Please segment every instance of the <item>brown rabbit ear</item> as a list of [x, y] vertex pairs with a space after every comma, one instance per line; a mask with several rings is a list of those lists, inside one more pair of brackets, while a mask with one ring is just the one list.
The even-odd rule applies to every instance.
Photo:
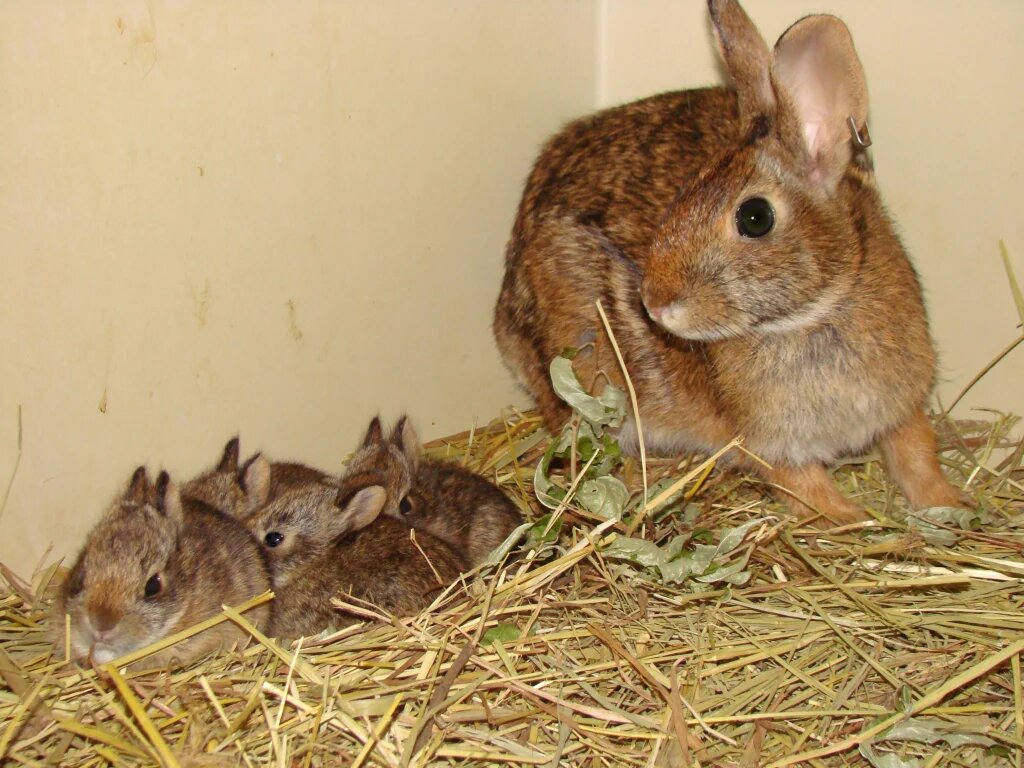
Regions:
[[239, 436], [234, 436], [225, 445], [221, 459], [217, 467], [217, 472], [233, 472], [237, 471], [239, 467], [240, 447]]
[[150, 489], [150, 484], [147, 471], [145, 466], [139, 466], [134, 472], [128, 486], [123, 498], [125, 502], [141, 505], [145, 503]]
[[342, 502], [339, 512], [331, 518], [330, 533], [334, 537], [350, 531], [360, 530], [374, 521], [382, 510], [387, 498], [386, 490], [378, 484], [360, 489]]
[[402, 415], [396, 423], [390, 435], [390, 441], [402, 450], [408, 461], [414, 466], [418, 463], [420, 448], [418, 435], [411, 421], [407, 415]]
[[269, 501], [272, 467], [269, 461], [261, 453], [257, 453], [248, 460], [238, 473], [238, 482], [248, 497], [258, 505], [262, 505]]
[[727, 69], [733, 80], [737, 91], [741, 118], [745, 121], [773, 112], [776, 103], [770, 76], [772, 58], [767, 44], [753, 23], [736, 0], [707, 0], [713, 27], [720, 52]]
[[800, 135], [786, 138], [802, 146], [811, 160], [811, 173], [829, 187], [841, 176], [852, 154], [851, 133], [848, 121], [852, 116], [858, 130], [862, 130], [867, 120], [868, 98], [865, 76], [848, 29], [842, 21], [832, 15], [808, 16], [797, 22], [782, 35], [776, 45], [772, 76], [778, 89], [784, 94], [795, 117], [793, 132]]
[[177, 484], [170, 480], [169, 474], [163, 470], [158, 477], [155, 487], [155, 508], [173, 522], [178, 523], [183, 519], [183, 514], [180, 493]]
[[360, 447], [367, 447], [379, 444], [383, 442], [383, 432], [380, 417], [376, 415], [371, 421]]

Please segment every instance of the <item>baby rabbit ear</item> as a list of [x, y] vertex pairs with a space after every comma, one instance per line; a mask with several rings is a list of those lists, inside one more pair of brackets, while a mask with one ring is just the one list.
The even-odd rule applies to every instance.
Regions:
[[418, 435], [411, 421], [407, 415], [402, 415], [396, 423], [390, 435], [390, 441], [402, 450], [407, 459], [414, 467], [417, 463], [419, 458], [420, 446]]
[[[776, 45], [772, 74], [776, 85], [788, 98], [795, 117], [797, 137], [791, 137], [803, 146], [810, 158], [812, 177], [828, 185], [837, 181], [844, 171], [852, 153], [849, 119], [853, 118], [858, 131], [864, 128], [868, 113], [868, 96], [865, 75], [848, 29], [842, 21], [832, 16], [818, 15], [807, 17], [797, 22], [782, 35]], [[784, 122], [787, 115], [780, 115], [780, 122]]]
[[740, 116], [746, 121], [773, 111], [776, 103], [770, 77], [772, 58], [767, 44], [751, 20], [736, 0], [708, 0], [709, 11], [718, 46], [725, 65], [734, 82], [739, 98]]
[[257, 453], [249, 459], [241, 469], [238, 476], [239, 484], [250, 500], [261, 506], [269, 500], [272, 470], [271, 462], [260, 453]]
[[134, 472], [128, 486], [128, 488], [124, 496], [124, 501], [141, 505], [145, 502], [149, 492], [150, 485], [147, 471], [145, 466], [139, 466]]
[[177, 484], [170, 480], [169, 474], [163, 470], [157, 478], [155, 489], [155, 507], [170, 520], [177, 523], [183, 519], [183, 514], [180, 493]]
[[380, 417], [376, 415], [371, 421], [361, 445], [363, 448], [379, 444], [383, 442], [383, 432]]
[[240, 447], [239, 436], [234, 436], [225, 445], [221, 459], [217, 467], [217, 472], [234, 472], [238, 470], [239, 466]]
[[386, 490], [381, 486], [375, 485], [360, 489], [346, 499], [340, 501], [340, 509], [332, 522], [332, 535], [336, 536], [349, 531], [360, 530], [374, 521], [382, 510], [387, 498]]

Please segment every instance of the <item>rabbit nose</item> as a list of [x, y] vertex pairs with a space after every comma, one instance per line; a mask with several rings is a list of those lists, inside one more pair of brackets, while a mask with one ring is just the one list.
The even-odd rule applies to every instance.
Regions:
[[100, 636], [104, 636], [117, 626], [121, 617], [118, 612], [106, 606], [102, 606], [92, 610], [91, 620], [95, 629]]
[[670, 304], [662, 306], [653, 306], [647, 307], [647, 311], [652, 320], [659, 325], [669, 330], [685, 328], [688, 324], [689, 320], [689, 311], [683, 302], [679, 301], [675, 301]]

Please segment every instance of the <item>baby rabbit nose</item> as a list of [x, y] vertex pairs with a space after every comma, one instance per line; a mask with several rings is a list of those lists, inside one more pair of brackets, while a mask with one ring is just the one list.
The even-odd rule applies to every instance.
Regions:
[[98, 634], [102, 636], [108, 633], [117, 626], [121, 617], [117, 612], [108, 607], [100, 607], [93, 610], [92, 615], [92, 622]]

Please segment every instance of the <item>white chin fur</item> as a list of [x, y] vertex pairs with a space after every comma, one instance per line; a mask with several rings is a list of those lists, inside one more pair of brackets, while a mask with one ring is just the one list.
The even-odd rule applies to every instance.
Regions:
[[114, 649], [107, 646], [103, 646], [101, 647], [94, 647], [92, 654], [93, 659], [96, 664], [105, 664], [124, 654], [118, 652]]
[[747, 331], [745, 328], [720, 328], [698, 329], [691, 329], [684, 332], [679, 332], [668, 328], [675, 336], [686, 340], [711, 342], [724, 340], [738, 336]]
[[799, 312], [774, 320], [756, 325], [758, 330], [773, 333], [785, 333], [809, 327], [817, 324], [828, 316], [838, 302], [841, 295], [840, 290], [833, 290], [824, 294], [814, 302], [803, 307]]

